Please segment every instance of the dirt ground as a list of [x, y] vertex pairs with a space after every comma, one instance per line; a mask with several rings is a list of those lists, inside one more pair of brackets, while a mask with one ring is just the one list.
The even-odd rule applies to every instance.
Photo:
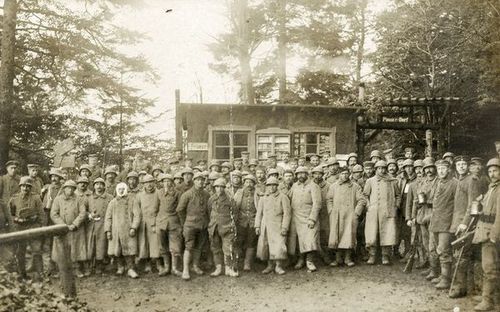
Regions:
[[353, 268], [340, 268], [320, 267], [316, 273], [289, 270], [283, 277], [273, 274], [265, 276], [259, 273], [263, 267], [260, 263], [254, 272], [244, 273], [239, 278], [200, 276], [193, 276], [192, 280], [187, 282], [175, 276], [159, 277], [155, 274], [144, 275], [135, 280], [110, 274], [100, 277], [94, 276], [77, 281], [78, 296], [92, 307], [100, 311], [265, 311], [424, 311], [472, 311], [475, 303], [470, 296], [462, 299], [448, 299], [446, 291], [437, 291], [416, 271], [410, 274], [402, 273], [402, 266], [398, 264], [388, 267], [378, 265], [374, 266], [360, 265]]

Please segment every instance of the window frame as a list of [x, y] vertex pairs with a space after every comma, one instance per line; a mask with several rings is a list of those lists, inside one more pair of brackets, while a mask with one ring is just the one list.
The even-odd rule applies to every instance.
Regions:
[[[208, 125], [208, 147], [209, 145], [208, 154], [208, 160], [229, 161], [231, 162], [234, 161], [234, 148], [241, 148], [244, 146], [234, 146], [234, 133], [245, 133], [247, 136], [247, 150], [252, 156], [255, 152], [255, 127], [253, 127], [234, 125], [214, 126]], [[229, 159], [221, 159], [215, 158], [216, 154], [216, 144], [215, 134], [218, 132], [228, 132], [233, 134], [229, 136]]]

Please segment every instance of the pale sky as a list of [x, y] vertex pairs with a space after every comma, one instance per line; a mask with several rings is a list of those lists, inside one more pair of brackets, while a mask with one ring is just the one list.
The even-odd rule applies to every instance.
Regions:
[[[175, 138], [175, 122], [174, 118], [175, 98], [174, 93], [175, 89], [180, 89], [182, 102], [199, 102], [199, 85], [203, 91], [203, 103], [233, 103], [237, 101], [238, 84], [227, 77], [223, 77], [209, 69], [209, 64], [212, 59], [212, 55], [208, 49], [207, 44], [214, 41], [214, 37], [227, 27], [225, 0], [144, 0], [146, 5], [142, 7], [128, 7], [123, 9], [117, 14], [115, 23], [119, 25], [145, 33], [150, 39], [137, 46], [127, 48], [129, 52], [143, 54], [156, 69], [161, 78], [155, 86], [147, 85], [141, 86], [149, 96], [158, 98], [155, 108], [150, 112], [157, 114], [171, 109], [164, 119], [154, 124], [148, 125], [144, 130], [144, 134], [158, 135], [163, 138]], [[390, 0], [373, 0], [369, 7], [375, 12], [380, 11], [387, 7]]]

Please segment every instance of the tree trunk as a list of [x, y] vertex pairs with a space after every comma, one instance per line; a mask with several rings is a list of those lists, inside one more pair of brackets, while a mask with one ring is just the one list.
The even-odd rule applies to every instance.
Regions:
[[238, 14], [238, 23], [240, 43], [239, 46], [239, 59], [241, 74], [241, 86], [244, 100], [247, 104], [251, 105], [255, 104], [255, 93], [253, 83], [253, 79], [252, 72], [250, 64], [251, 57], [249, 53], [249, 48], [250, 44], [249, 40], [248, 17], [248, 0], [238, 0], [237, 10]]
[[366, 12], [367, 0], [361, 0], [360, 7], [359, 5], [360, 15], [359, 36], [358, 47], [356, 55], [356, 83], [358, 86], [361, 82], [361, 73], [364, 57], [364, 48], [366, 33]]
[[286, 0], [278, 0], [278, 57], [279, 64], [278, 65], [279, 94], [279, 104], [285, 104], [286, 90], [286, 59], [287, 55], [286, 50], [286, 44], [287, 40], [286, 35]]
[[14, 72], [15, 38], [16, 26], [17, 8], [17, 0], [5, 0], [4, 5], [1, 48], [0, 85], [0, 166], [3, 167], [9, 157], [13, 109], [13, 88]]

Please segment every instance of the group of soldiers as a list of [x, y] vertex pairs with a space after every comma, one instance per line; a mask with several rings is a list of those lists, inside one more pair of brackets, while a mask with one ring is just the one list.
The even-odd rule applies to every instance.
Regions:
[[[457, 260], [452, 251], [452, 241], [465, 235], [472, 237], [472, 244], [480, 246], [484, 276], [481, 302], [474, 308], [479, 311], [493, 310], [498, 280], [500, 228], [500, 164], [499, 157], [486, 161], [486, 171], [482, 159], [476, 157], [456, 156], [448, 151], [438, 160], [431, 157], [416, 160], [414, 149], [408, 148], [402, 156], [394, 159], [377, 150], [371, 151], [369, 160], [361, 162], [355, 153], [349, 154], [344, 167], [335, 157], [315, 155], [295, 159], [284, 153], [279, 163], [276, 155], [268, 155], [266, 162], [250, 159], [246, 151], [231, 163], [199, 160], [195, 165], [179, 151], [165, 166], [152, 166], [141, 154], [125, 162], [123, 171], [119, 172], [117, 166], [99, 167], [95, 158], [80, 167], [74, 178], [56, 167], [49, 171], [50, 183], [44, 184], [40, 176], [40, 168], [35, 164], [28, 165], [29, 176], [19, 177], [17, 161], [6, 162], [7, 174], [0, 178], [0, 232], [26, 229], [51, 224], [67, 224], [70, 230], [69, 243], [76, 274], [80, 277], [102, 273], [108, 263], [114, 263], [117, 274], [138, 278], [139, 267], [146, 272], [157, 271], [160, 276], [171, 274], [190, 280], [192, 271], [198, 275], [204, 274], [201, 263], [205, 261], [214, 268], [210, 275], [240, 276], [240, 269], [251, 271], [255, 257], [268, 263], [262, 273], [284, 274], [287, 266], [314, 272], [320, 259], [331, 267], [345, 266], [350, 267], [363, 260], [371, 266], [380, 259], [383, 265], [389, 265], [397, 257], [405, 259], [418, 258], [417, 268], [426, 269], [425, 276], [438, 289], [451, 289], [450, 298], [466, 296], [468, 267], [473, 259], [473, 247], [469, 244]], [[44, 243], [51, 245], [51, 259], [57, 262], [61, 237], [50, 240], [29, 242], [36, 279], [43, 274], [42, 252]], [[14, 254], [20, 276], [26, 276], [26, 243], [15, 245]], [[457, 272], [452, 284], [453, 263]]]

